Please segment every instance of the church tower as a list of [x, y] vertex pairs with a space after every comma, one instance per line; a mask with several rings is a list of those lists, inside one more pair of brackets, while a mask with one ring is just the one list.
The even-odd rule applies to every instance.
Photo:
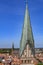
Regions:
[[30, 19], [30, 17], [28, 9], [28, 2], [26, 2], [26, 8], [25, 12], [24, 23], [22, 33], [20, 44], [20, 57], [23, 63], [26, 63], [24, 62], [29, 63], [33, 63], [32, 58], [33, 58], [35, 54], [34, 45], [34, 40], [32, 30]]
[[14, 56], [14, 43], [12, 43], [12, 56]]

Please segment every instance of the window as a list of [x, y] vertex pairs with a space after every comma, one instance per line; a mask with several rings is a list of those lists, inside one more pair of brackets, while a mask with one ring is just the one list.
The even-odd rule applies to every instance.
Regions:
[[25, 62], [26, 64], [26, 59]]

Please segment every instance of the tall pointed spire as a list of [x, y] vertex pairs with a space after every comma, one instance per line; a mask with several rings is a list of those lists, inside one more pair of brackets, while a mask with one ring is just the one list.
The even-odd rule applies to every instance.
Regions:
[[14, 50], [14, 43], [12, 43], [12, 50]]
[[24, 49], [27, 42], [29, 41], [28, 45], [29, 43], [33, 49], [34, 47], [34, 41], [32, 31], [31, 27], [30, 18], [28, 10], [28, 1], [26, 0], [26, 9], [25, 13], [24, 22], [22, 34], [20, 45], [20, 55], [21, 55]]

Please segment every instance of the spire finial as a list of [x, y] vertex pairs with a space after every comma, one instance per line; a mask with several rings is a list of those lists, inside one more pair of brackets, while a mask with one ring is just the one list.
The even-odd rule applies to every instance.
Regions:
[[28, 7], [28, 0], [26, 0], [26, 10]]
[[26, 0], [26, 4], [27, 3], [29, 2]]
[[28, 4], [28, 0], [26, 0], [26, 4]]
[[28, 4], [28, 0], [26, 0], [24, 1], [26, 5]]

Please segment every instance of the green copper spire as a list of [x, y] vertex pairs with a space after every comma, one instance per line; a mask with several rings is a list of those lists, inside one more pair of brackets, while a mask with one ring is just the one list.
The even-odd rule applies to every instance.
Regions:
[[28, 4], [27, 0], [26, 1], [26, 9], [25, 13], [24, 22], [23, 28], [22, 35], [20, 43], [20, 55], [21, 55], [28, 41], [29, 41], [28, 45], [29, 43], [33, 49], [34, 47], [34, 41], [32, 31], [30, 20], [30, 18], [28, 10]]

